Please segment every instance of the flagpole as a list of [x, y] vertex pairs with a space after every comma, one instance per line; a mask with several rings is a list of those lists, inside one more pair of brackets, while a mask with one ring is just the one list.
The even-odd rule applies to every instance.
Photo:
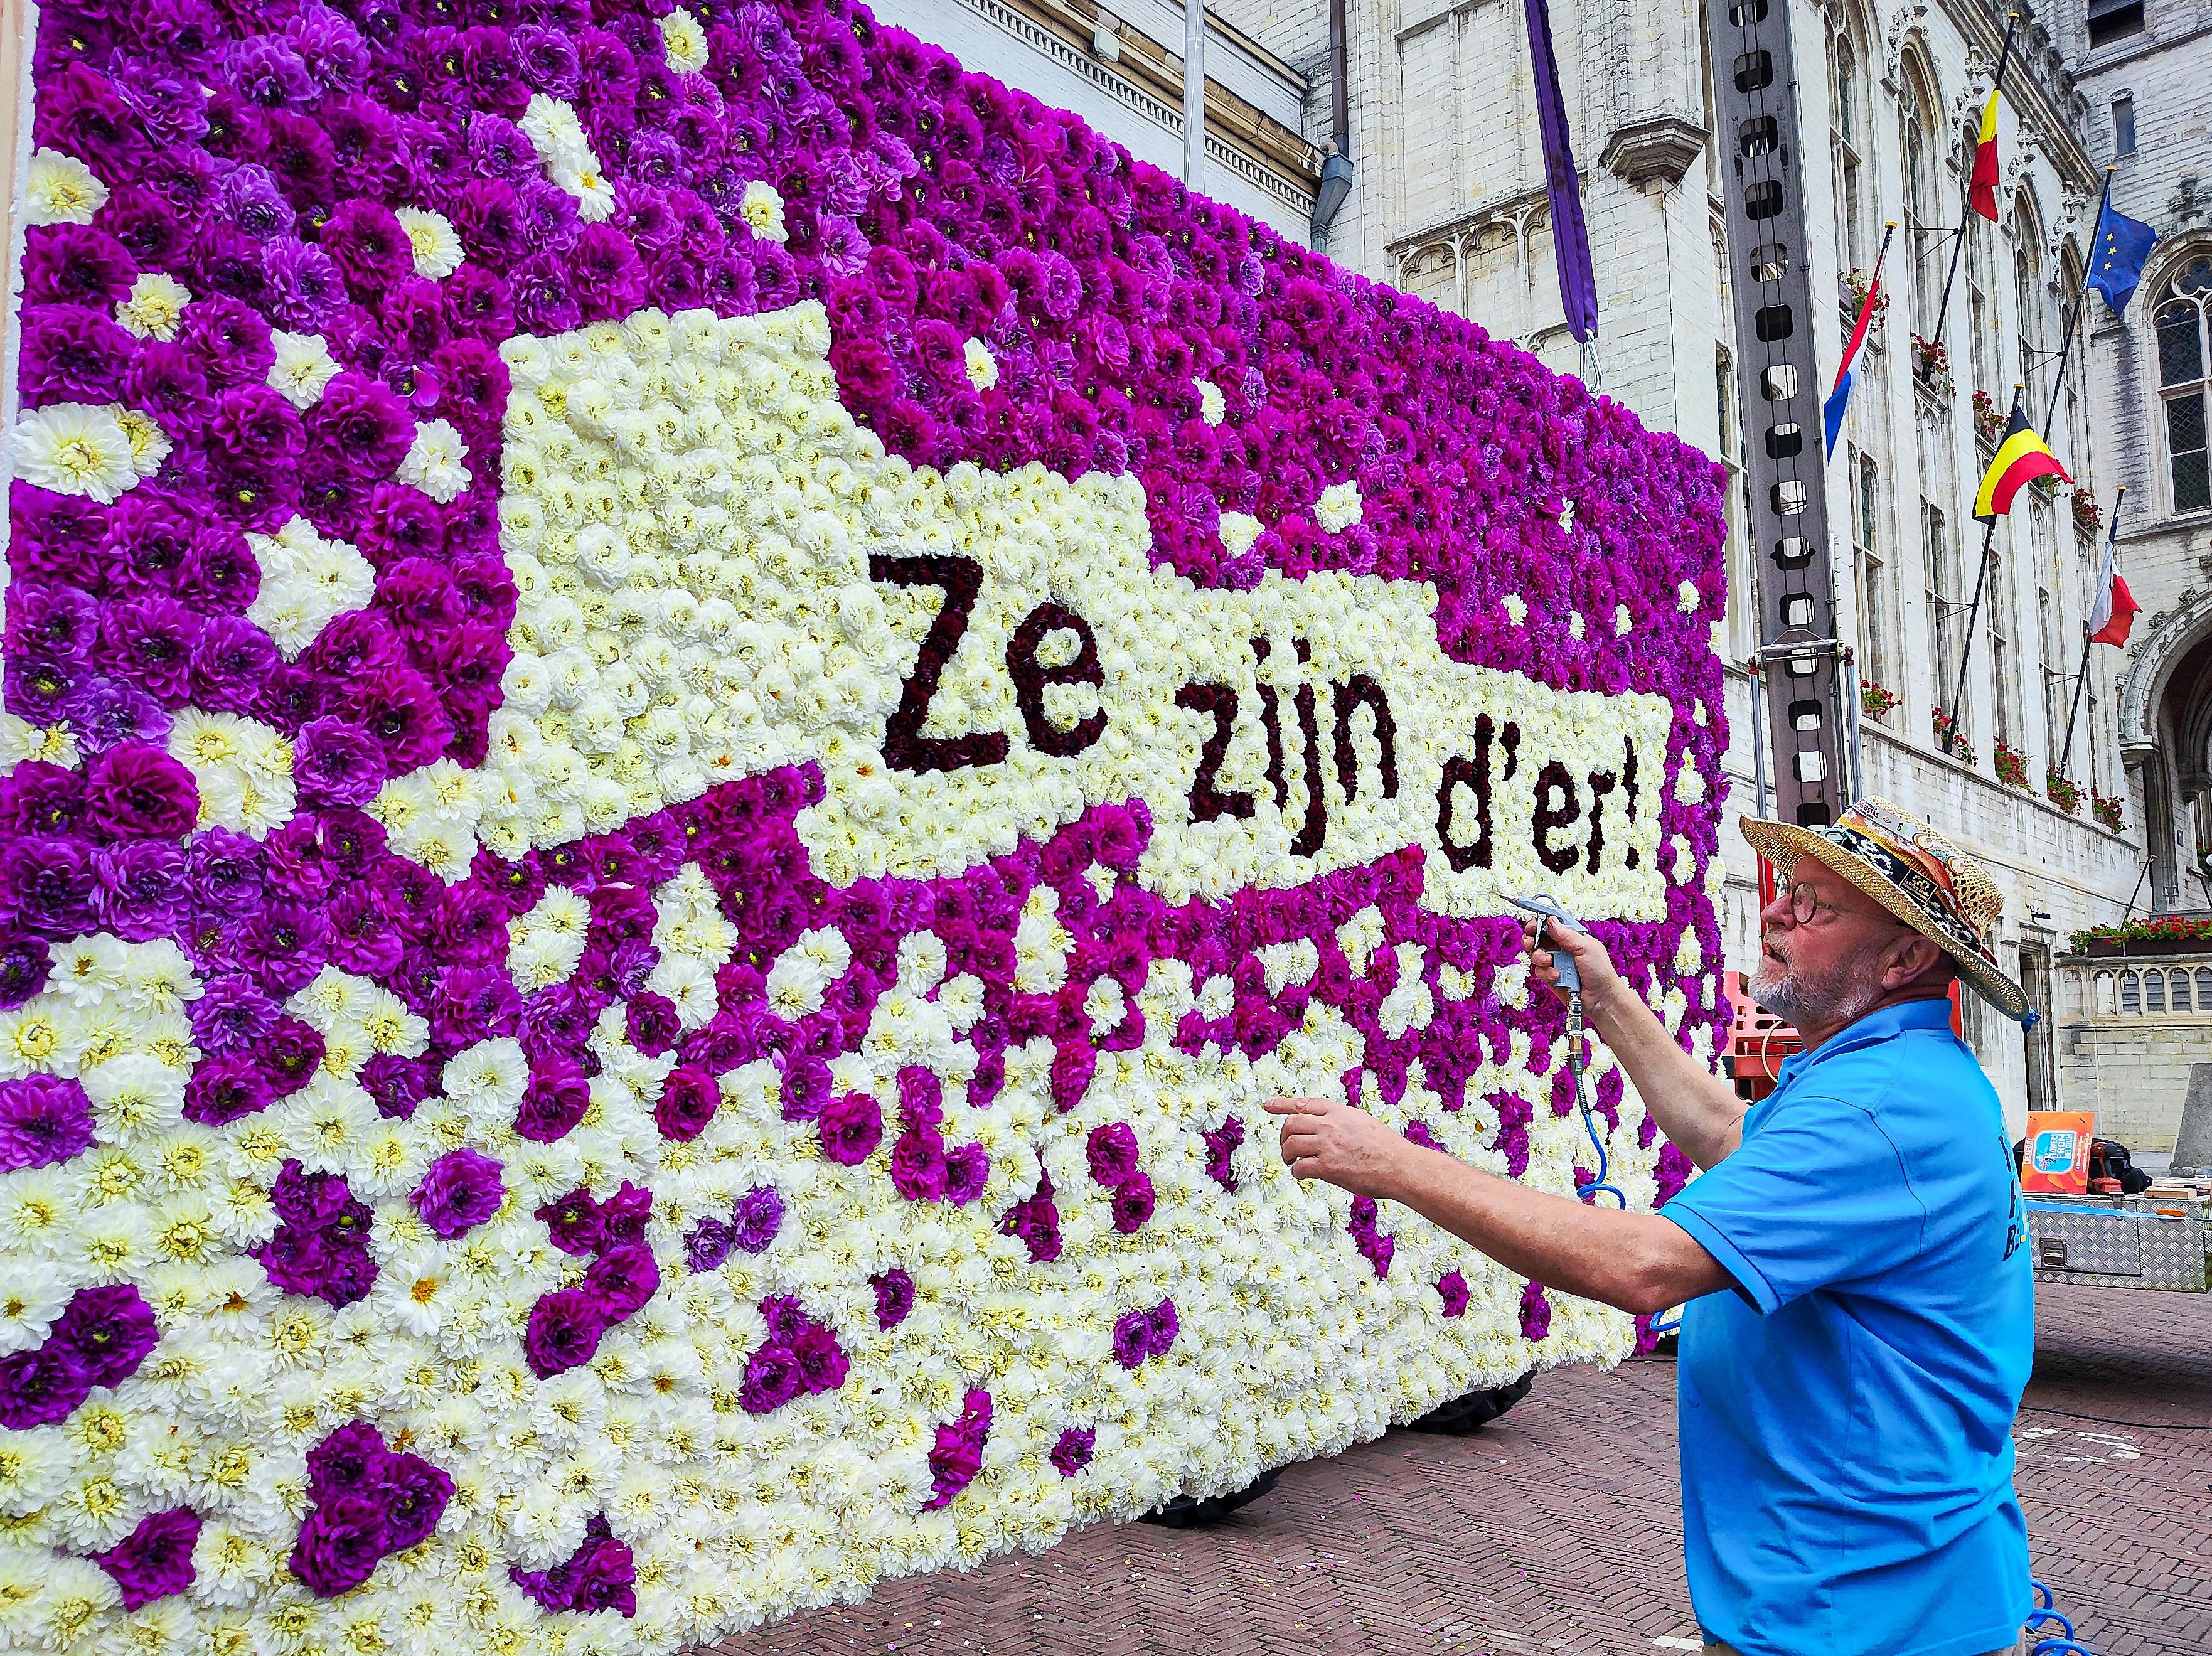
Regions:
[[[2056, 410], [2063, 391], [2063, 376], [2082, 308], [2089, 291], [2085, 273], [2083, 286], [2077, 294], [2068, 315], [2045, 421], [2038, 429], [2047, 443], [2051, 439]], [[2108, 165], [2097, 215], [2093, 221], [2093, 256], [2097, 226], [2101, 226], [2117, 166]], [[2069, 432], [2069, 442], [2074, 434]]]
[[[1838, 371], [1836, 387], [1839, 389], [1855, 359], [1850, 354], [1871, 328], [1873, 309], [1880, 297], [1880, 277], [1896, 227], [1894, 220], [1885, 222], [1885, 237], [1878, 252], [1867, 292], [1844, 348], [1846, 355]], [[1834, 443], [1830, 440], [1823, 460], [1833, 460]], [[1829, 402], [1832, 402], [1837, 391], [1832, 387]], [[1839, 434], [1842, 416], [1835, 416]], [[1827, 415], [1827, 403], [1823, 404], [1824, 421]]]
[[[1990, 566], [1996, 519], [1993, 515], [1986, 525], [1976, 585], [1969, 612], [1956, 687], [1948, 714], [1948, 721], [1944, 735], [1944, 749], [1947, 755], [1954, 751], [1978, 618]], [[2008, 426], [2012, 416], [2019, 413], [2025, 386], [2016, 384], [2014, 397], [2007, 422]], [[2001, 685], [1996, 693], [2003, 693]]]
[[[2094, 641], [2085, 620], [2083, 646], [2058, 767], [2060, 776], [2063, 779], [2069, 774], [2071, 743], [2086, 685], [2087, 673]], [[2116, 546], [2118, 525], [2126, 491], [2126, 485], [2123, 484], [2117, 489], [2112, 505], [2112, 519], [2109, 531], [2106, 553], [2108, 560]]]
[[[1942, 296], [1935, 330], [1930, 338], [1931, 344], [1942, 345], [1948, 312], [1948, 306], [1965, 240], [1973, 212], [1970, 177], [1965, 197], [1961, 218], [1955, 237], [1953, 252]], [[1993, 82], [1992, 93], [2000, 93], [2020, 14], [2016, 11], [2008, 12], [2008, 25]]]

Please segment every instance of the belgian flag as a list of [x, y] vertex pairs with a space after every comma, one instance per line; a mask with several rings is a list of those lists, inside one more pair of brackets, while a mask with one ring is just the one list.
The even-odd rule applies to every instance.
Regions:
[[2016, 395], [2009, 421], [1978, 490], [1973, 516], [1979, 521], [1992, 525], [1997, 517], [2007, 514], [2019, 489], [2035, 476], [2052, 475], [2070, 484], [2072, 481], [2042, 438], [2030, 427], [2020, 399]]
[[1999, 218], [1996, 191], [1999, 179], [1998, 124], [2002, 101], [1999, 91], [1992, 88], [1981, 114], [1969, 184], [1969, 200], [1972, 209], [1995, 223]]

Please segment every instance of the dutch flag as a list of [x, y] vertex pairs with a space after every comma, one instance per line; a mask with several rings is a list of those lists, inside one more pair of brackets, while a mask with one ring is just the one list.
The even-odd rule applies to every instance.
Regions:
[[1854, 383], [1854, 366], [1880, 301], [1880, 282], [1881, 268], [1895, 226], [1886, 227], [1884, 239], [1856, 325], [1844, 349], [1832, 392], [1824, 404], [1826, 452], [1832, 459], [1838, 449], [1839, 435]]

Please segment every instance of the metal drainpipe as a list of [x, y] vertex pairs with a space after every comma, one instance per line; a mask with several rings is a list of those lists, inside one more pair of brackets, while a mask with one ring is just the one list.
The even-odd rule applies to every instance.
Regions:
[[1185, 0], [1183, 116], [1185, 133], [1184, 176], [1188, 186], [1194, 191], [1203, 191], [1205, 185], [1205, 124], [1204, 95], [1205, 23], [1204, 0]]
[[1353, 167], [1349, 155], [1350, 131], [1348, 105], [1348, 37], [1346, 0], [1329, 0], [1329, 45], [1331, 79], [1331, 151], [1324, 158], [1311, 224], [1312, 237], [1316, 245], [1324, 243], [1328, 229], [1351, 191]]

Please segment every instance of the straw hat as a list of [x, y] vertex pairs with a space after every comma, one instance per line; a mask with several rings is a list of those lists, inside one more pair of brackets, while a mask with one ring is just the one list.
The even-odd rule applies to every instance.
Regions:
[[2002, 895], [1985, 869], [1929, 823], [1880, 798], [1869, 798], [1846, 809], [1837, 823], [1811, 828], [1771, 820], [1745, 817], [1741, 823], [1745, 838], [1786, 878], [1808, 853], [1953, 955], [1966, 982], [2005, 1016], [2026, 1022], [2035, 1020], [2022, 987], [2000, 969], [1988, 937], [2003, 907]]

